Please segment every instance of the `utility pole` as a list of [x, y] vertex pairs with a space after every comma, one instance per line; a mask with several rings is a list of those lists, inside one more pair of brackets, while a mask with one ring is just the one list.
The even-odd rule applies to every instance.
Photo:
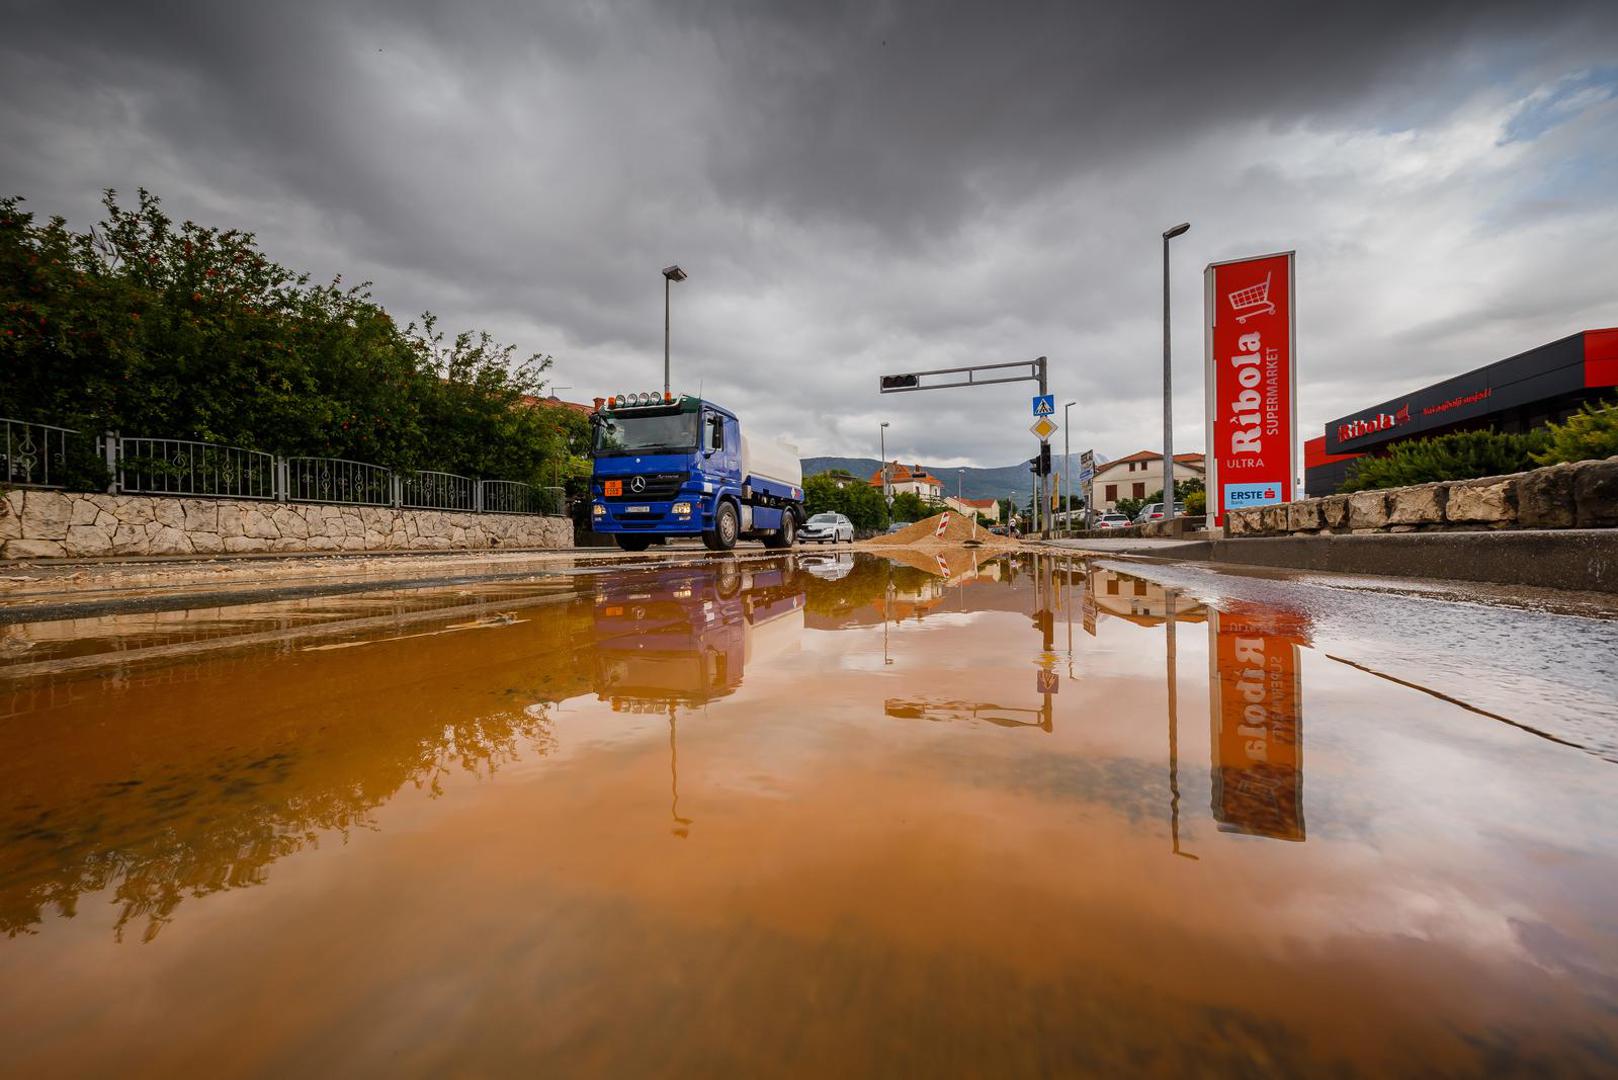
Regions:
[[1190, 227], [1189, 223], [1182, 223], [1162, 233], [1163, 241], [1163, 433], [1165, 481], [1164, 492], [1164, 522], [1174, 518], [1174, 495], [1172, 429], [1172, 387], [1170, 333], [1170, 281], [1169, 246], [1172, 239], [1185, 233]]
[[[1031, 380], [1038, 382], [1040, 396], [1047, 396], [1048, 357], [1040, 356], [1032, 361], [977, 365], [879, 376], [879, 392], [884, 394], [963, 387], [985, 386], [993, 384]], [[1044, 478], [1039, 472], [1039, 449], [1047, 445], [1040, 439], [1037, 444], [1034, 472], [1035, 476], [1033, 507], [1036, 531], [1039, 523], [1039, 506], [1044, 488]], [[949, 376], [965, 376], [954, 381], [923, 384], [923, 380], [933, 376]], [[1020, 374], [1000, 376], [1001, 372], [1010, 369], [1020, 369]], [[979, 373], [993, 373], [990, 378], [978, 378]], [[1049, 515], [1045, 514], [1047, 531]]]
[[662, 273], [665, 278], [665, 344], [664, 389], [665, 399], [670, 393], [671, 384], [670, 373], [670, 289], [673, 282], [686, 280], [687, 275], [678, 264], [663, 268]]
[[1064, 487], [1067, 493], [1063, 509], [1066, 515], [1064, 519], [1067, 526], [1066, 532], [1070, 536], [1072, 532], [1071, 521], [1072, 485], [1070, 451], [1070, 426], [1069, 411], [1076, 402], [1071, 401], [1064, 404], [1064, 421], [1063, 425], [1064, 441]]
[[885, 429], [889, 426], [889, 422], [884, 421], [880, 423], [879, 435], [881, 458], [880, 466], [881, 472], [883, 499], [890, 511], [893, 499], [890, 487], [890, 475], [885, 450]]
[[[1035, 362], [1040, 397], [1047, 395], [1047, 371], [1048, 365], [1046, 356], [1039, 356]], [[1042, 520], [1036, 511], [1036, 531], [1040, 531], [1042, 538], [1049, 539], [1049, 511], [1047, 507]], [[1036, 484], [1039, 501], [1042, 501], [1047, 490], [1046, 478], [1042, 470], [1037, 475]], [[1042, 439], [1035, 455], [1043, 460], [1043, 449], [1045, 444]], [[1038, 528], [1043, 519], [1043, 531]], [[1040, 504], [1036, 500], [1036, 508]]]

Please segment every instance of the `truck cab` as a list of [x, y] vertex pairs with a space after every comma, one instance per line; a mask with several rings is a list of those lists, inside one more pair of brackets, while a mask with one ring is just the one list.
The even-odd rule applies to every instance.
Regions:
[[593, 419], [591, 518], [594, 532], [613, 535], [622, 549], [638, 552], [672, 537], [701, 537], [711, 550], [729, 550], [740, 539], [760, 539], [768, 548], [790, 548], [804, 517], [801, 467], [793, 447], [748, 439], [736, 414], [712, 402], [687, 395], [647, 393], [600, 398]]

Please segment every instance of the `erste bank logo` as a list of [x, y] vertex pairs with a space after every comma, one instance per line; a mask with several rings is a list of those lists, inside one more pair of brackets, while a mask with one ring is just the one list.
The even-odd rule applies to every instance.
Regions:
[[1224, 484], [1224, 505], [1230, 509], [1234, 509], [1272, 504], [1281, 502], [1280, 485], [1267, 483]]

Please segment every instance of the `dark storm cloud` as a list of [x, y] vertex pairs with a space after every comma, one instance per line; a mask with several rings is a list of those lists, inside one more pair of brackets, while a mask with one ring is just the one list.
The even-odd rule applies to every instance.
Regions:
[[9, 3], [0, 22], [0, 188], [87, 225], [102, 187], [152, 187], [175, 214], [255, 230], [270, 253], [293, 266], [376, 281], [379, 298], [402, 314], [425, 308], [559, 357], [558, 380], [589, 392], [651, 385], [660, 370], [661, 266], [679, 259], [693, 274], [676, 292], [676, 372], [682, 388], [704, 387], [820, 452], [867, 452], [880, 413], [904, 455], [1000, 464], [1024, 454], [1019, 396], [875, 398], [877, 370], [1051, 354], [1060, 395], [1082, 399], [1086, 438], [1115, 455], [1154, 441], [1158, 231], [1183, 216], [1195, 222], [1176, 263], [1179, 445], [1199, 445], [1198, 272], [1203, 261], [1280, 248], [1299, 249], [1304, 418], [1317, 423], [1423, 376], [1448, 374], [1587, 325], [1618, 323], [1609, 288], [1618, 268], [1588, 240], [1613, 228], [1617, 121], [1610, 57], [1618, 53], [1613, 5], [1423, 4], [946, 5], [881, 3], [524, 5], [376, 3], [321, 4]]

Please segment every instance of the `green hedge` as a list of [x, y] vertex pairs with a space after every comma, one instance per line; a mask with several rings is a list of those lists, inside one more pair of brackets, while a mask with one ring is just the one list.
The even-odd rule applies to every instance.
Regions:
[[520, 357], [482, 332], [445, 337], [429, 313], [402, 328], [371, 297], [367, 285], [319, 284], [266, 258], [250, 233], [170, 221], [155, 197], [143, 190], [134, 209], [121, 208], [114, 191], [105, 193], [106, 219], [90, 231], [72, 232], [59, 217], [40, 225], [16, 197], [0, 199], [0, 415], [97, 432], [111, 428], [128, 435], [197, 439], [286, 454], [347, 458], [401, 469], [432, 468], [476, 477], [550, 484], [575, 475], [589, 439], [586, 421], [568, 410], [521, 407], [524, 395], [539, 394], [550, 357]]

